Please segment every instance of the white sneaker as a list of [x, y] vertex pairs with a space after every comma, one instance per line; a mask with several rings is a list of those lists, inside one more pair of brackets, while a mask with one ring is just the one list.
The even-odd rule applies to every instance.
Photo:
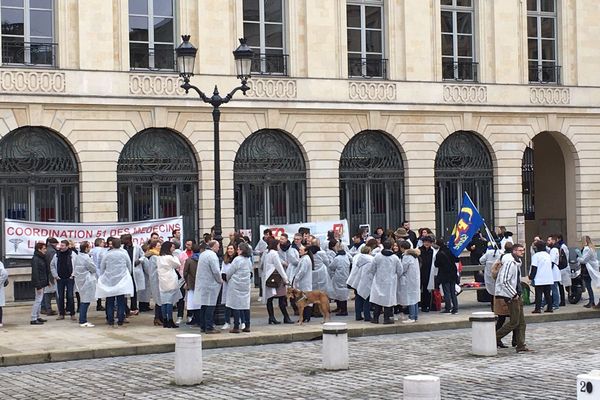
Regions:
[[223, 330], [227, 330], [230, 329], [230, 325], [229, 323], [225, 323], [222, 327], [221, 329]]
[[180, 317], [178, 317], [175, 323], [177, 324], [175, 325], [180, 325], [182, 322], [182, 318]]
[[4, 327], [3, 326], [2, 322], [1, 324], [0, 322], [0, 328]]
[[191, 323], [192, 319], [192, 317], [187, 317], [187, 322], [190, 323]]
[[257, 300], [257, 302], [262, 302], [263, 298], [262, 300], [262, 297], [258, 297]]
[[245, 329], [246, 325], [245, 327], [245, 323], [241, 323], [240, 329], [242, 330]]
[[95, 327], [95, 325], [91, 323], [87, 322], [79, 325], [81, 326], [79, 327], [90, 328]]
[[406, 323], [414, 323], [417, 321], [412, 319], [409, 318], [409, 319], [404, 320], [401, 322]]

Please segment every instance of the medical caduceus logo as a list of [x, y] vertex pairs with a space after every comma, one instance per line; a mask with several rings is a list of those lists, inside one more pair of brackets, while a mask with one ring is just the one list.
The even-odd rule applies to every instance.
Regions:
[[469, 207], [462, 207], [459, 214], [459, 218], [455, 226], [453, 231], [454, 239], [454, 245], [459, 247], [465, 236], [468, 232], [470, 228], [473, 215], [473, 209]]

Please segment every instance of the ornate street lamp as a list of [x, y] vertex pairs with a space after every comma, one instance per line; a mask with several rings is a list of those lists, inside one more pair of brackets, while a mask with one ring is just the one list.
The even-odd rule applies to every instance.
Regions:
[[220, 245], [220, 255], [223, 250], [222, 241], [221, 210], [220, 147], [219, 133], [220, 111], [219, 107], [223, 104], [228, 103], [237, 91], [241, 91], [245, 96], [250, 87], [246, 84], [250, 77], [253, 52], [247, 44], [244, 38], [239, 39], [240, 45], [233, 53], [235, 59], [237, 78], [241, 80], [241, 85], [235, 88], [224, 97], [221, 97], [216, 85], [211, 97], [206, 96], [201, 90], [189, 83], [193, 74], [197, 50], [189, 41], [191, 35], [182, 35], [183, 42], [176, 48], [177, 63], [179, 74], [184, 81], [181, 86], [187, 94], [191, 88], [196, 91], [203, 102], [208, 103], [214, 107], [212, 112], [214, 127], [214, 182], [215, 214], [214, 233], [215, 239], [219, 241]]

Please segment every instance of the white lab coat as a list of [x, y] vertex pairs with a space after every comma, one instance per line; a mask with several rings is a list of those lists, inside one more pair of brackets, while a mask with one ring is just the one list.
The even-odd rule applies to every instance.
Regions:
[[89, 254], [96, 268], [96, 275], [98, 278], [101, 274], [100, 267], [102, 259], [102, 257], [106, 254], [107, 250], [106, 248], [102, 247], [95, 247], [91, 249]]
[[156, 256], [156, 264], [158, 279], [160, 299], [161, 304], [175, 304], [183, 297], [180, 289], [180, 283], [177, 274], [175, 270], [179, 268], [180, 264], [179, 259], [173, 255]]
[[235, 310], [249, 310], [250, 308], [251, 272], [253, 268], [251, 258], [242, 256], [237, 256], [232, 262], [226, 272], [228, 287], [225, 304], [228, 307]]
[[551, 258], [549, 254], [544, 251], [533, 253], [531, 260], [531, 265], [537, 267], [536, 274], [534, 278], [534, 286], [553, 285], [554, 281], [553, 267]]
[[131, 262], [128, 254], [124, 249], [113, 249], [108, 250], [102, 261], [101, 268], [104, 272], [100, 277], [97, 283], [96, 292], [96, 298], [103, 298], [121, 295], [133, 296], [133, 281], [130, 274], [131, 268]]
[[593, 289], [600, 289], [600, 277], [599, 264], [596, 251], [591, 249], [587, 246], [585, 246], [581, 255], [577, 258], [577, 262], [581, 264], [585, 264], [587, 270], [590, 276]]
[[5, 291], [4, 284], [8, 278], [9, 275], [2, 262], [0, 262], [0, 307], [6, 306], [5, 305]]
[[484, 279], [485, 287], [488, 293], [493, 296], [495, 293], [495, 280], [493, 279], [491, 270], [493, 265], [500, 257], [504, 253], [501, 250], [493, 248], [494, 249], [488, 249], [482, 256], [479, 261], [480, 264], [484, 266]]
[[148, 277], [147, 281], [148, 283], [148, 287], [145, 294], [149, 300], [150, 296], [154, 301], [155, 305], [159, 306], [162, 305], [160, 296], [159, 281], [157, 265], [156, 263], [158, 256], [154, 254], [142, 261], [144, 270]]
[[360, 268], [357, 264], [359, 258], [361, 253], [358, 253], [353, 256], [352, 261], [352, 267], [346, 283], [351, 287], [356, 290], [360, 277]]
[[420, 250], [416, 249], [408, 249], [403, 254], [402, 261], [402, 273], [399, 277], [398, 283], [399, 287], [397, 292], [398, 296], [398, 305], [407, 306], [417, 304], [420, 300], [420, 269], [419, 260]]
[[[221, 304], [226, 304], [227, 295], [228, 291], [228, 283], [227, 281], [223, 281], [222, 287], [221, 298]], [[221, 265], [221, 274], [227, 274], [231, 266], [231, 263], [227, 263], [223, 262]], [[234, 261], [236, 257], [235, 256]]]
[[76, 288], [79, 293], [81, 303], [91, 303], [95, 301], [97, 279], [96, 275], [97, 271], [93, 261], [89, 254], [81, 253], [76, 256], [74, 270], [74, 279]]
[[325, 293], [331, 298], [333, 295], [333, 291], [331, 279], [327, 268], [329, 264], [329, 258], [324, 251], [321, 250], [314, 254], [313, 253], [314, 264], [314, 268], [312, 274], [312, 282], [313, 290], [317, 290], [321, 291]]
[[331, 275], [332, 281], [333, 296], [330, 297], [334, 300], [343, 301], [348, 301], [348, 293], [347, 282], [349, 274], [350, 265], [350, 261], [345, 251], [340, 251], [333, 259], [330, 264], [329, 269]]
[[382, 250], [382, 253], [376, 255], [372, 263], [372, 267], [374, 275], [370, 293], [370, 302], [384, 307], [389, 307], [397, 305], [397, 285], [398, 283], [397, 276], [402, 274], [403, 271], [400, 259], [388, 250]]
[[278, 254], [283, 265], [286, 271], [286, 276], [287, 274], [289, 280], [292, 281], [296, 272], [297, 267], [300, 260], [300, 257], [298, 252], [294, 247], [290, 246], [287, 251], [278, 250]]
[[202, 306], [215, 306], [217, 303], [218, 297], [221, 290], [222, 281], [218, 256], [212, 249], [207, 249], [199, 255], [199, 257], [195, 283], [194, 298], [194, 303], [199, 304]]
[[[566, 264], [568, 265], [564, 269], [560, 270], [561, 274], [561, 282], [564, 287], [568, 287], [572, 284], [571, 280], [570, 265]], [[571, 259], [570, 258], [569, 249], [567, 245], [563, 243], [560, 248], [564, 251], [567, 261]]]
[[277, 296], [277, 288], [266, 287], [266, 278], [267, 280], [276, 269], [282, 278], [284, 283], [288, 282], [288, 278], [285, 271], [278, 254], [277, 250], [269, 250], [263, 254], [263, 274], [262, 278], [263, 294], [263, 301], [265, 304], [267, 299]]
[[558, 268], [559, 258], [559, 252], [558, 248], [554, 247], [549, 250], [549, 252], [552, 263], [552, 269], [554, 282], [561, 282], [562, 280], [560, 269]]
[[313, 265], [311, 260], [308, 255], [303, 255], [300, 259], [295, 271], [294, 277], [292, 281], [292, 286], [295, 288], [305, 292], [313, 290], [312, 273], [312, 269]]
[[358, 270], [358, 277], [356, 285], [356, 289], [359, 296], [365, 299], [369, 297], [374, 276], [374, 272], [372, 268], [372, 264], [374, 257], [368, 254], [364, 254], [360, 253], [356, 258], [353, 268]]

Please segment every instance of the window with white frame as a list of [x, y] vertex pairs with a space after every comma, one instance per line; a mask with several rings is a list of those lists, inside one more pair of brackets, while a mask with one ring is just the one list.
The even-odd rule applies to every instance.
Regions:
[[383, 0], [349, 0], [346, 7], [347, 13], [347, 36], [348, 58], [348, 73], [350, 77], [372, 77], [387, 78], [385, 57], [384, 59], [383, 12]]
[[56, 43], [54, 43], [54, 0], [1, 0], [0, 5], [2, 52], [2, 64], [9, 64], [48, 65], [54, 67], [56, 56]]
[[473, 0], [441, 0], [441, 24], [442, 46], [442, 79], [457, 80], [477, 81], [477, 64], [475, 60], [474, 33], [474, 15]]
[[175, 69], [175, 45], [174, 41], [175, 35], [174, 0], [129, 0], [129, 34], [130, 68], [134, 69], [169, 70]]
[[285, 37], [284, 0], [243, 0], [243, 17], [244, 35], [248, 44], [255, 53], [252, 65], [252, 72], [260, 74], [278, 74], [287, 75], [287, 56], [285, 53]]
[[530, 82], [549, 83], [560, 83], [560, 66], [558, 66], [557, 51], [557, 12], [555, 0], [527, 0], [527, 25], [528, 47], [528, 73]]

